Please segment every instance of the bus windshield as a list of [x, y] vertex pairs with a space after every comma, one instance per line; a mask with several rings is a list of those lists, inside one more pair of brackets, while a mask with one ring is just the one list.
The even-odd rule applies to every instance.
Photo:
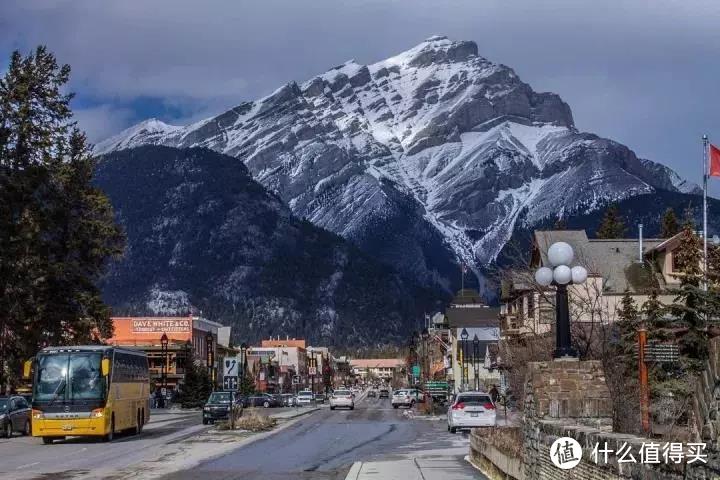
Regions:
[[73, 353], [71, 354], [58, 354], [42, 355], [38, 357], [37, 368], [37, 377], [34, 387], [34, 399], [38, 401], [66, 401], [103, 399], [105, 392], [105, 380], [101, 374], [101, 353]]

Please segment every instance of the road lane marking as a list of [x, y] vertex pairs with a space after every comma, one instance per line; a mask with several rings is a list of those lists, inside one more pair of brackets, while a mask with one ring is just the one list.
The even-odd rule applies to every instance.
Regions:
[[33, 466], [38, 464], [41, 462], [34, 462], [32, 463], [31, 463], [23, 465], [16, 467], [16, 470], [18, 470]]

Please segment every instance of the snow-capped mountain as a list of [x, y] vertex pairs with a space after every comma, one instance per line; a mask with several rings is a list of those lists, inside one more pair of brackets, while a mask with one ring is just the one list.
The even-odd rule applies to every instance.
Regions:
[[556, 93], [536, 93], [508, 67], [480, 57], [475, 43], [435, 36], [400, 54], [368, 66], [349, 61], [303, 83], [290, 82], [260, 100], [243, 103], [215, 117], [184, 127], [167, 125], [153, 118], [95, 146], [98, 154], [145, 144], [181, 147], [202, 146], [240, 159], [260, 183], [281, 197], [296, 215], [348, 238], [368, 252], [429, 284], [450, 287], [457, 259], [479, 268], [495, 259], [518, 225], [529, 226], [549, 218], [596, 210], [607, 203], [660, 190], [695, 193], [698, 187], [682, 180], [669, 168], [637, 157], [627, 146], [575, 129], [570, 108]]

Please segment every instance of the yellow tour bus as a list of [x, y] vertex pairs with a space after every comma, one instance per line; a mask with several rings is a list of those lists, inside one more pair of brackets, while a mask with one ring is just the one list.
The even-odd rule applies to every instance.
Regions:
[[33, 391], [32, 402], [32, 436], [43, 438], [43, 443], [50, 444], [56, 439], [62, 439], [68, 436], [97, 436], [109, 442], [117, 432], [129, 430], [138, 434], [149, 420], [150, 411], [149, 404], [150, 389], [147, 355], [141, 351], [109, 346], [88, 346], [47, 347], [41, 350], [34, 359], [25, 363], [24, 372], [26, 377], [32, 376]]

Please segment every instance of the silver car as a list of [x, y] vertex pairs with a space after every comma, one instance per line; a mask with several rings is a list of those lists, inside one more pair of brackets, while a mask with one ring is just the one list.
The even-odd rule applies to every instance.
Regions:
[[397, 409], [399, 406], [403, 406], [412, 407], [416, 403], [416, 399], [409, 389], [401, 389], [393, 392], [391, 401], [393, 408]]
[[349, 390], [335, 390], [330, 398], [330, 409], [334, 410], [337, 408], [348, 408], [353, 411], [354, 407], [354, 400], [352, 392]]
[[315, 404], [315, 399], [313, 393], [310, 391], [300, 391], [297, 396], [297, 405], [302, 406]]
[[467, 392], [459, 393], [448, 409], [447, 414], [447, 427], [449, 432], [454, 433], [459, 429], [478, 427], [487, 427], [496, 425], [496, 409], [489, 394], [482, 392], [476, 392]]

